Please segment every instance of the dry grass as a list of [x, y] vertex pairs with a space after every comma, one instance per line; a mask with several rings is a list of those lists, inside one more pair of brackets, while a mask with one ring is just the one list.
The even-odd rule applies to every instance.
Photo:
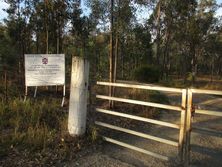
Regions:
[[167, 81], [162, 81], [158, 84], [169, 87], [184, 88], [188, 88], [193, 87], [201, 89], [205, 89], [218, 90], [222, 90], [222, 80], [220, 78], [216, 77], [211, 81], [211, 78], [208, 76], [199, 76], [201, 77], [197, 77], [195, 82], [193, 85], [192, 82], [188, 80], [185, 84], [184, 81], [184, 80], [180, 78], [181, 79], [175, 78], [173, 78], [173, 77]]
[[[121, 88], [116, 88], [115, 92], [116, 90], [115, 96], [118, 97], [143, 101], [160, 103], [164, 104], [168, 104], [169, 102], [168, 98], [163, 94], [157, 91], [150, 91], [146, 90]], [[144, 106], [131, 104], [118, 102], [115, 102], [114, 108], [112, 109], [111, 110], [123, 113], [139, 116], [147, 118], [152, 118], [157, 119], [158, 116], [159, 118], [160, 110], [157, 108], [150, 107]], [[113, 116], [99, 113], [97, 113], [96, 116], [96, 120], [104, 122], [122, 127], [131, 129], [132, 128], [140, 127], [142, 126], [138, 124], [144, 124], [140, 122], [130, 119]], [[97, 100], [97, 107], [107, 109], [109, 109], [109, 105], [107, 100]], [[107, 95], [108, 93], [108, 89], [104, 89], [104, 87], [99, 87], [98, 89], [97, 87], [98, 94]], [[113, 133], [106, 129], [105, 131], [99, 132], [102, 133], [108, 134]]]
[[[24, 103], [22, 100], [18, 99], [10, 100], [8, 104], [1, 102], [0, 106], [0, 164], [7, 166], [22, 166], [26, 165], [35, 166], [49, 166], [62, 163], [64, 161], [71, 159], [76, 156], [76, 152], [80, 150], [84, 147], [92, 143], [92, 139], [95, 140], [95, 131], [87, 130], [86, 136], [78, 138], [69, 136], [67, 129], [67, 118], [68, 114], [60, 107], [61, 99], [51, 98], [47, 100], [28, 100]], [[20, 162], [20, 165], [17, 163]]]

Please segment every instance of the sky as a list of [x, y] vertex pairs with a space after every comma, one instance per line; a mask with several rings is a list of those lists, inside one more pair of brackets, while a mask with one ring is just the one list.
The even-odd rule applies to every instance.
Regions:
[[7, 17], [6, 11], [5, 13], [3, 10], [4, 9], [8, 7], [8, 5], [3, 1], [5, 0], [0, 0], [0, 22], [6, 17]]
[[[8, 17], [7, 16], [7, 14], [4, 10], [3, 12], [3, 9], [7, 9], [8, 6], [7, 3], [4, 2], [4, 0], [0, 0], [0, 22], [2, 22], [4, 18]], [[146, 18], [147, 20], [148, 15], [146, 14], [145, 16], [144, 13], [147, 13], [148, 10], [144, 8], [142, 9], [137, 11], [138, 19], [139, 17], [139, 22], [143, 22]], [[89, 13], [89, 11], [85, 5], [84, 4], [83, 2], [82, 5], [81, 4], [84, 13], [87, 14]], [[221, 8], [217, 11], [216, 15], [218, 16], [222, 16], [222, 8]], [[216, 0], [218, 4], [222, 3], [222, 0]]]

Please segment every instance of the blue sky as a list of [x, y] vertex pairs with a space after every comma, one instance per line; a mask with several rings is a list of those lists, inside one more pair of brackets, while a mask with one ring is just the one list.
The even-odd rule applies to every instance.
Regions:
[[[3, 1], [5, 0], [0, 0], [0, 22], [2, 22], [4, 18], [8, 17], [7, 16], [7, 13], [2, 10], [5, 9], [9, 6]], [[141, 22], [142, 22], [149, 16], [147, 15], [148, 14], [144, 15], [145, 12], [146, 14], [148, 10], [144, 8], [145, 9], [143, 9], [139, 11], [138, 9], [137, 13], [138, 17]], [[89, 11], [85, 5], [84, 4], [83, 2], [82, 5], [82, 6], [84, 13], [89, 13]], [[222, 16], [222, 8], [221, 8], [217, 11], [217, 15], [218, 15]], [[222, 3], [222, 0], [217, 0], [218, 5], [219, 4]]]

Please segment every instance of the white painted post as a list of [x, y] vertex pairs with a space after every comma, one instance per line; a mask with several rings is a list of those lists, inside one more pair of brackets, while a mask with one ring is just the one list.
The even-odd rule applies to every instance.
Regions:
[[73, 57], [72, 62], [71, 84], [70, 89], [69, 113], [68, 122], [68, 129], [71, 136], [78, 136], [84, 134], [86, 129], [86, 124], [87, 104], [87, 95], [88, 87], [89, 67], [89, 63], [86, 59], [78, 57]]

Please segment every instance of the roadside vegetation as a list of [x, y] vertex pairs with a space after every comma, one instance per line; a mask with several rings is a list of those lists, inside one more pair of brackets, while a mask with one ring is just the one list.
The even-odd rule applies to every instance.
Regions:
[[0, 164], [4, 164], [4, 166], [14, 166], [18, 164], [18, 166], [42, 166], [40, 165], [49, 166], [59, 164], [61, 165], [63, 161], [64, 162], [76, 156], [76, 152], [77, 152], [88, 145], [93, 142], [89, 129], [86, 135], [80, 138], [74, 137], [69, 136], [67, 129], [67, 111], [60, 107], [60, 99], [50, 98], [39, 100], [28, 100], [24, 103], [22, 99], [15, 98], [14, 100], [10, 100], [8, 103], [0, 102]]
[[[94, 98], [91, 100], [93, 103], [88, 112], [88, 116], [87, 131], [85, 135], [81, 137], [71, 137], [69, 134], [67, 129], [68, 125], [67, 120], [68, 114], [67, 103], [64, 108], [60, 107], [61, 103], [61, 97], [57, 96], [50, 91], [47, 96], [43, 94], [49, 92], [44, 89], [40, 90], [43, 95], [40, 95], [35, 99], [29, 96], [27, 100], [24, 103], [23, 99], [16, 96], [16, 87], [13, 83], [7, 90], [11, 92], [7, 103], [4, 99], [4, 93], [1, 95], [0, 110], [0, 164], [4, 164], [4, 166], [23, 166], [27, 164], [31, 166], [39, 166], [43, 165], [47, 166], [56, 165], [62, 165], [72, 159], [76, 158], [78, 152], [93, 144], [97, 145], [100, 141], [99, 137], [100, 131], [93, 123], [94, 119], [98, 119], [105, 118], [102, 116], [96, 116], [92, 112], [95, 105], [103, 107], [108, 105], [108, 101], [100, 103], [99, 101], [96, 102]], [[133, 89], [124, 90], [118, 90], [116, 96], [126, 96], [131, 99], [135, 99], [147, 101], [160, 102], [164, 102], [168, 103], [167, 98], [163, 95], [152, 91], [150, 92]], [[157, 118], [159, 113], [158, 109], [153, 109], [149, 107], [116, 103], [115, 110], [122, 112], [133, 113], [137, 115], [149, 118]], [[125, 120], [121, 123], [125, 126], [130, 127], [130, 120]], [[96, 91], [103, 93], [108, 92], [105, 90], [96, 88]], [[121, 122], [121, 119], [111, 118], [110, 120]]]

